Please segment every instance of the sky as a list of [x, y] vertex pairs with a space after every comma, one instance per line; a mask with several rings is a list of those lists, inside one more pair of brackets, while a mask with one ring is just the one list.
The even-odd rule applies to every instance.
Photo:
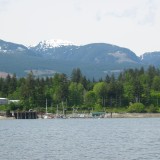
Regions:
[[68, 40], [77, 44], [102, 43], [107, 43], [116, 45], [130, 49], [138, 55], [140, 55], [145, 52], [160, 51], [160, 0], [0, 0], [0, 39], [7, 41], [27, 45], [33, 45], [43, 40], [56, 39]]

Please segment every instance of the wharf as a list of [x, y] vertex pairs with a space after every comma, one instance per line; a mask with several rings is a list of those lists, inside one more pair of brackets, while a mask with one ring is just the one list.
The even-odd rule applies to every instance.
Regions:
[[37, 119], [38, 118], [37, 113], [38, 112], [29, 111], [27, 112], [16, 112], [14, 113], [14, 117], [17, 119]]

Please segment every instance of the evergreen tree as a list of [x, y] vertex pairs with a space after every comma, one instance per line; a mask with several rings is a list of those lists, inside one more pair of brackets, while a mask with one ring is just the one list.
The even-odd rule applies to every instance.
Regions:
[[82, 82], [82, 74], [80, 69], [78, 68], [74, 69], [73, 70], [71, 76], [71, 81], [74, 82], [78, 83]]

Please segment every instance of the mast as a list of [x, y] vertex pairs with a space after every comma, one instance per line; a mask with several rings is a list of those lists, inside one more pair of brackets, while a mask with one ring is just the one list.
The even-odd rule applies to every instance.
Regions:
[[46, 115], [47, 113], [47, 97], [46, 99]]
[[63, 100], [62, 102], [63, 112], [63, 116], [64, 114], [64, 109]]
[[58, 118], [58, 103], [57, 105], [57, 114], [56, 112]]

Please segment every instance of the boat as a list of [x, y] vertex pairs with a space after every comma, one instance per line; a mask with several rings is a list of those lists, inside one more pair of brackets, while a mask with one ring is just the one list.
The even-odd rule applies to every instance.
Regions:
[[47, 100], [46, 98], [46, 112], [43, 116], [43, 119], [53, 119], [54, 117], [52, 113], [48, 113]]

